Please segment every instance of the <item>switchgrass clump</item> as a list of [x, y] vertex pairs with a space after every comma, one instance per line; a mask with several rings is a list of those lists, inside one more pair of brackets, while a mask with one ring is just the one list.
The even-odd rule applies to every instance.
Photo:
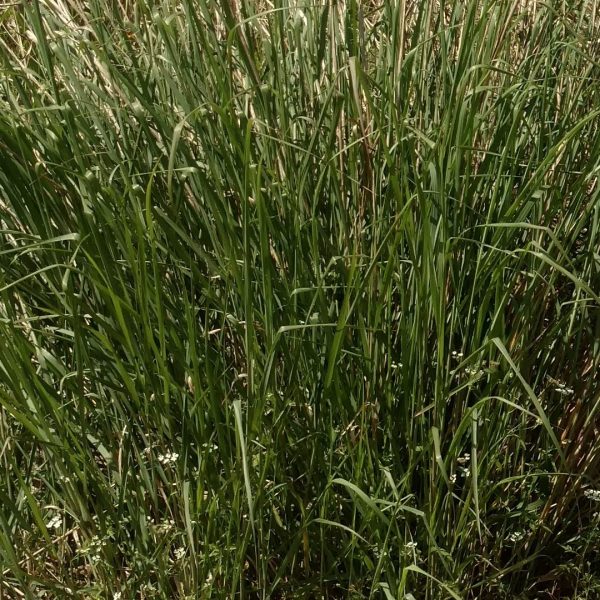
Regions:
[[600, 591], [600, 430], [600, 14], [595, 0], [487, 0], [299, 3], [235, 0], [32, 0], [6, 4], [0, 17], [0, 598], [181, 598], [368, 598], [372, 599], [597, 598]]

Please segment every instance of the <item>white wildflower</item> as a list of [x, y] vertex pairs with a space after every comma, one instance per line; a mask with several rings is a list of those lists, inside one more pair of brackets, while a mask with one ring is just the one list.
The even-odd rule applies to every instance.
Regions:
[[554, 389], [556, 392], [562, 395], [570, 395], [574, 393], [574, 390], [566, 385], [565, 383], [558, 381], [554, 380], [550, 380], [557, 386]]
[[97, 536], [93, 536], [87, 546], [78, 548], [77, 552], [82, 555], [87, 556], [91, 562], [96, 563], [101, 560], [101, 553], [104, 547], [107, 543], [106, 539], [102, 539]]
[[525, 535], [525, 533], [521, 531], [515, 531], [508, 536], [508, 540], [514, 543], [519, 541], [523, 539]]
[[62, 518], [60, 515], [54, 515], [46, 525], [48, 529], [60, 529], [63, 523]]
[[584, 491], [584, 496], [589, 499], [598, 502], [600, 502], [600, 490], [590, 489], [588, 489]]
[[160, 454], [158, 457], [158, 461], [163, 465], [173, 464], [176, 463], [179, 457], [179, 454], [174, 452], [168, 452], [165, 454]]
[[464, 453], [463, 456], [458, 458], [457, 461], [459, 464], [463, 465], [469, 462], [470, 460], [470, 453]]
[[171, 531], [174, 527], [175, 523], [173, 519], [170, 519], [163, 521], [158, 524], [157, 529], [159, 533], [167, 533]]

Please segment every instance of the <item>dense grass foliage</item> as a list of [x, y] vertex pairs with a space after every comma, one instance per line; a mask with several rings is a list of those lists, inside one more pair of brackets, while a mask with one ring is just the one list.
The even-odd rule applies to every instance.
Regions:
[[0, 598], [225, 598], [336, 599], [598, 598], [600, 593], [600, 375], [600, 9], [595, 0], [435, 0], [298, 4], [241, 0], [26, 0], [3, 5], [0, 22]]

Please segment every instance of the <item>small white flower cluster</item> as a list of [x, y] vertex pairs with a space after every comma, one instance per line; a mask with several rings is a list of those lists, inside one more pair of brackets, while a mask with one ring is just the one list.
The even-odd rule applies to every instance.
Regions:
[[570, 395], [574, 393], [574, 391], [572, 388], [568, 387], [563, 383], [558, 383], [556, 388], [555, 389], [556, 392], [562, 395]]
[[417, 542], [413, 541], [412, 541], [405, 543], [405, 548], [408, 550], [413, 550], [417, 548]]
[[477, 367], [465, 367], [465, 372], [467, 375], [476, 376], [480, 377], [484, 375], [484, 371], [481, 369]]
[[600, 490], [592, 489], [588, 489], [584, 491], [584, 496], [589, 499], [598, 502], [600, 502]]
[[459, 469], [461, 473], [465, 478], [470, 476], [470, 469], [468, 466], [471, 457], [470, 453], [464, 453], [463, 456], [458, 458], [457, 461], [460, 465]]
[[63, 523], [62, 517], [59, 515], [54, 515], [47, 524], [46, 526], [48, 529], [52, 529], [56, 530], [60, 529]]
[[453, 350], [451, 354], [454, 359], [459, 359], [463, 358], [464, 355], [463, 352], [454, 351]]
[[186, 552], [184, 547], [179, 547], [174, 550], [175, 561], [176, 560], [180, 560], [184, 557]]
[[157, 525], [157, 531], [160, 533], [168, 533], [174, 528], [175, 524], [175, 523], [173, 519], [168, 519], [161, 522]]
[[[156, 445], [156, 443], [154, 443], [146, 446], [142, 452], [143, 455], [147, 456], [151, 454], [152, 450]], [[152, 402], [152, 397], [150, 399]]]
[[81, 554], [89, 556], [90, 561], [96, 563], [100, 561], [101, 557], [101, 553], [104, 547], [107, 543], [105, 539], [102, 539], [97, 536], [93, 536], [87, 546], [79, 551]]
[[[464, 453], [462, 457], [457, 458], [457, 462], [459, 465], [458, 470], [461, 476], [466, 478], [470, 476], [470, 469], [468, 466], [471, 457], [469, 453]], [[449, 479], [452, 484], [456, 483], [458, 477], [456, 473], [450, 475]]]
[[179, 457], [179, 454], [174, 452], [167, 452], [165, 455], [161, 454], [158, 456], [158, 460], [162, 465], [175, 464]]
[[118, 591], [113, 594], [113, 600], [121, 600], [122, 596], [122, 593], [119, 591]]
[[470, 457], [471, 459], [470, 453], [464, 453], [463, 456], [458, 458], [457, 461], [459, 464], [464, 465], [470, 462]]
[[525, 537], [525, 533], [521, 531], [515, 531], [510, 534], [507, 539], [511, 542], [515, 543], [521, 540]]

